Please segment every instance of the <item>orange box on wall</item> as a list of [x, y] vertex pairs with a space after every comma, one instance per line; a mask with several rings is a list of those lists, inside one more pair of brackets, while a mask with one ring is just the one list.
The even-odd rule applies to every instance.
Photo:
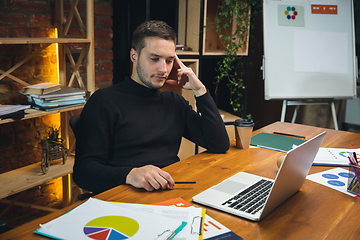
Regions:
[[311, 5], [311, 13], [314, 14], [338, 14], [338, 9], [337, 5]]

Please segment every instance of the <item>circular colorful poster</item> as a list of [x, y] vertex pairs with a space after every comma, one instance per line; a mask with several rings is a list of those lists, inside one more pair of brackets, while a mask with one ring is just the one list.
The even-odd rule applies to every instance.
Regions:
[[290, 7], [289, 5], [286, 9], [286, 11], [284, 12], [287, 18], [287, 19], [291, 20], [295, 20], [297, 15], [298, 15], [298, 12], [297, 12], [295, 7]]

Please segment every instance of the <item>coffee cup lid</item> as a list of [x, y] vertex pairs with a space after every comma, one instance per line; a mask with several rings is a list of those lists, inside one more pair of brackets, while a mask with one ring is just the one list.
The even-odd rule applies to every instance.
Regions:
[[236, 119], [234, 124], [235, 126], [244, 127], [252, 127], [254, 124], [252, 119]]

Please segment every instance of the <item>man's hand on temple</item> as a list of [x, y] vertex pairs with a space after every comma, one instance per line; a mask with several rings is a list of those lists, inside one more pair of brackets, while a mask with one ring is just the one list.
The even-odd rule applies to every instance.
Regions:
[[167, 80], [167, 84], [168, 83], [172, 85], [178, 85], [187, 90], [193, 90], [195, 94], [197, 97], [202, 95], [206, 93], [206, 88], [202, 82], [200, 81], [191, 68], [187, 67], [178, 57], [176, 54], [174, 62], [174, 66], [177, 70], [177, 80]]

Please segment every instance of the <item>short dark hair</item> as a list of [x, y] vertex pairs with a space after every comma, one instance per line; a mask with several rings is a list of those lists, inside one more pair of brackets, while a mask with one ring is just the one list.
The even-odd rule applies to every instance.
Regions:
[[139, 54], [141, 51], [145, 46], [145, 39], [148, 37], [158, 37], [167, 40], [172, 40], [176, 45], [176, 34], [173, 28], [171, 27], [166, 23], [162, 21], [156, 20], [152, 20], [150, 21], [146, 21], [137, 27], [133, 34], [132, 39], [132, 48], [134, 48]]

